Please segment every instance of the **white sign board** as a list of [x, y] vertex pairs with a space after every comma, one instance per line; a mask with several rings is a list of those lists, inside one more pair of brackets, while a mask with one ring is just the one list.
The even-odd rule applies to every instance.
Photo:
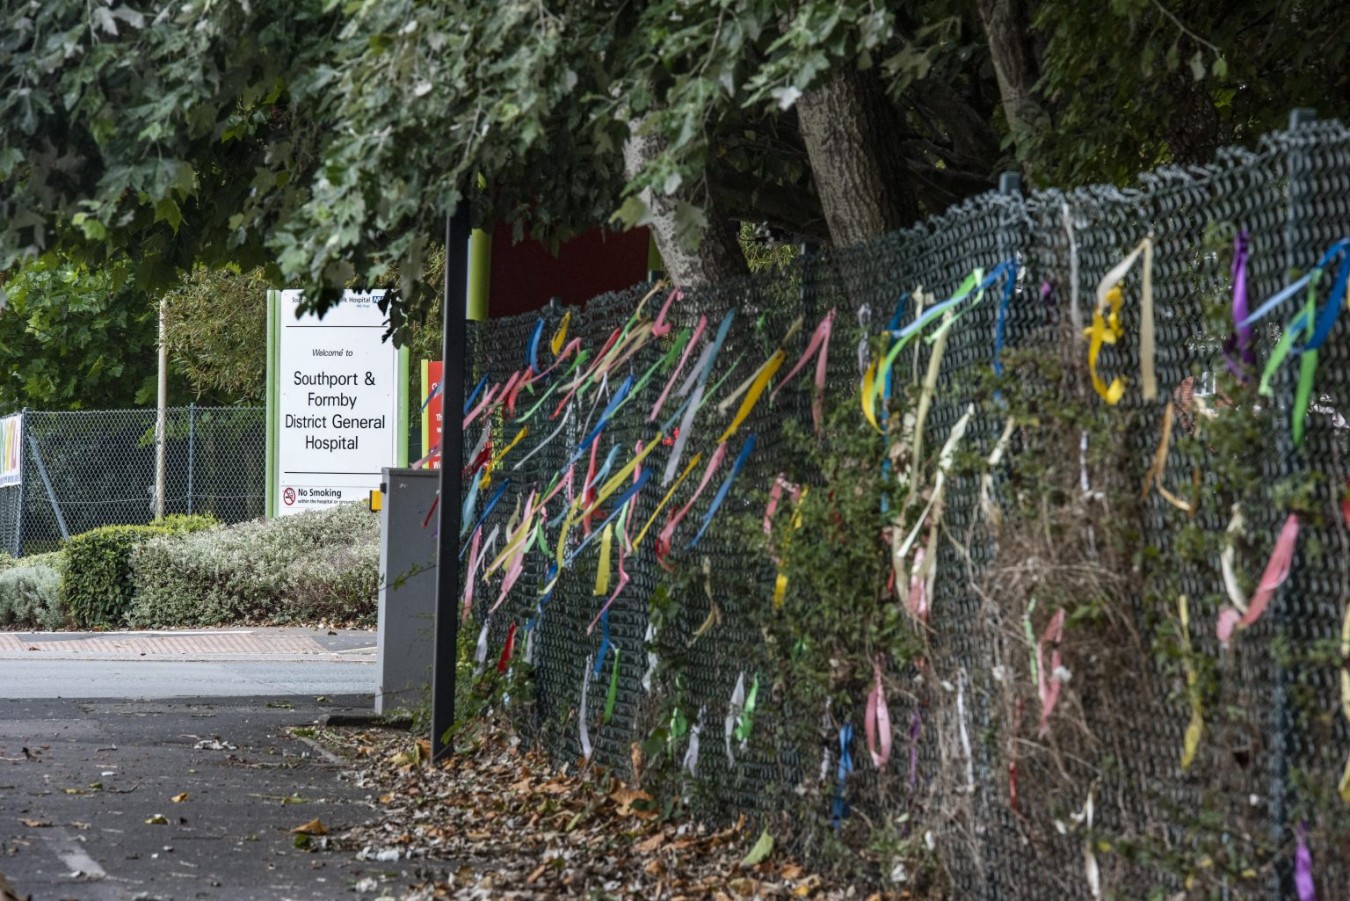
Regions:
[[23, 414], [15, 414], [0, 419], [0, 439], [3, 443], [3, 456], [0, 460], [0, 486], [18, 485], [22, 479], [22, 446], [23, 436], [22, 432]]
[[275, 300], [274, 343], [269, 379], [274, 385], [274, 500], [274, 515], [285, 515], [367, 498], [381, 483], [381, 468], [402, 465], [406, 451], [406, 356], [385, 339], [386, 317], [377, 306], [383, 292], [348, 292], [320, 318], [311, 313], [296, 318], [302, 292], [283, 290]]

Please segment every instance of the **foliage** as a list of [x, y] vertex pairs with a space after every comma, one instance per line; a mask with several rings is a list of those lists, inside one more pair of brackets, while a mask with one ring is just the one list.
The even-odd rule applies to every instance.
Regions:
[[375, 617], [378, 586], [379, 520], [360, 504], [348, 504], [325, 510], [237, 524], [205, 534], [184, 534], [148, 541], [137, 548], [132, 561], [138, 591], [127, 619], [136, 626], [176, 626], [250, 622], [289, 623], [319, 619], [370, 622]]
[[51, 631], [59, 629], [66, 624], [68, 617], [62, 589], [62, 580], [65, 558], [61, 551], [44, 554], [32, 555], [17, 561], [8, 561], [4, 569], [0, 570], [0, 629], [37, 629]]
[[[0, 312], [0, 354], [13, 363], [0, 372], [0, 410], [14, 411], [26, 407], [56, 410], [125, 408], [154, 402], [156, 389], [157, 357], [157, 319], [154, 305], [147, 295], [128, 284], [129, 266], [87, 267], [50, 254], [25, 265], [4, 285], [9, 305]], [[174, 401], [183, 393], [179, 379], [171, 382]]]
[[261, 403], [266, 389], [266, 293], [273, 286], [260, 268], [242, 274], [228, 268], [212, 270], [198, 265], [164, 299], [166, 307], [166, 337], [173, 366], [192, 385], [199, 403], [205, 398], [220, 403]]
[[[472, 198], [478, 222], [506, 221], [550, 243], [618, 216], [629, 224], [648, 221], [644, 190], [672, 198], [677, 234], [696, 240], [714, 207], [723, 215], [824, 238], [817, 182], [795, 114], [796, 101], [834, 74], [858, 70], [896, 124], [884, 147], [872, 148], [929, 212], [988, 187], [1010, 148], [1036, 175], [1124, 180], [1149, 161], [1195, 161], [1219, 142], [1246, 139], [1297, 102], [1344, 106], [1343, 53], [1332, 0], [1185, 4], [1170, 0], [1123, 0], [1101, 9], [1067, 0], [966, 4], [932, 0], [908, 6], [880, 1], [661, 0], [635, 5], [393, 0], [262, 0], [246, 4], [191, 0], [152, 17], [110, 0], [30, 0], [5, 7], [0, 26], [0, 271], [56, 242], [95, 262], [129, 254], [139, 285], [164, 286], [196, 264], [278, 265], [286, 280], [328, 290], [310, 294], [320, 307], [353, 278], [370, 284], [399, 272], [401, 301], [416, 319], [440, 287], [420, 278], [427, 249], [440, 241], [443, 214], [462, 198]], [[1023, 73], [1045, 127], [1018, 132], [1016, 147], [999, 146], [1001, 89], [990, 65], [992, 45], [1023, 47]], [[630, 174], [623, 169], [626, 142], [652, 138]], [[979, 14], [997, 4], [1010, 11], [994, 23]]]
[[62, 579], [62, 589], [73, 623], [80, 628], [108, 628], [122, 625], [137, 590], [131, 559], [136, 547], [156, 536], [185, 534], [213, 529], [219, 524], [213, 517], [175, 514], [147, 525], [126, 525], [101, 527], [69, 538], [63, 550], [67, 564]]

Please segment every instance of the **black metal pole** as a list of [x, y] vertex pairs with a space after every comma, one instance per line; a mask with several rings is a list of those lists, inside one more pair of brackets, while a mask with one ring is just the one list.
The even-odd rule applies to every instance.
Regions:
[[462, 203], [453, 215], [446, 218], [443, 308], [442, 402], [443, 420], [438, 517], [438, 555], [434, 658], [432, 680], [432, 759], [439, 762], [452, 750], [447, 738], [455, 719], [456, 677], [460, 575], [459, 542], [461, 527], [463, 445], [462, 412], [465, 395], [464, 373], [465, 367], [469, 220], [467, 204]]

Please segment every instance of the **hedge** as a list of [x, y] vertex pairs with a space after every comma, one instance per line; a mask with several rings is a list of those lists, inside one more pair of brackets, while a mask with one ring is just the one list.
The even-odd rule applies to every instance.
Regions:
[[3, 561], [0, 571], [0, 628], [56, 630], [67, 624], [68, 616], [61, 589], [62, 574], [64, 569], [64, 554], [59, 551]]
[[220, 524], [213, 517], [173, 515], [147, 525], [100, 527], [70, 538], [63, 548], [66, 560], [61, 589], [73, 624], [79, 628], [113, 628], [123, 625], [136, 591], [131, 561], [133, 551], [141, 544], [155, 537], [181, 535], [213, 529]]
[[373, 622], [376, 616], [379, 560], [379, 520], [361, 504], [352, 504], [264, 521], [246, 522], [205, 533], [151, 539], [136, 547], [131, 559], [138, 590], [127, 617], [136, 627], [203, 626], [230, 623], [285, 623], [317, 621]]

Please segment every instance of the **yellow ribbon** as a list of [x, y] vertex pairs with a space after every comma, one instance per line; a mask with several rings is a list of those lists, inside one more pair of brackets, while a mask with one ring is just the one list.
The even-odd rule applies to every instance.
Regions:
[[716, 443], [721, 444], [733, 436], [754, 408], [767, 387], [768, 383], [781, 366], [786, 357], [785, 352], [779, 348], [761, 368], [750, 387], [735, 417]]
[[[783, 543], [783, 554], [785, 555], [790, 547], [792, 534], [802, 528], [802, 512], [801, 505], [809, 492], [809, 485], [802, 489], [790, 522], [790, 529]], [[781, 609], [785, 601], [786, 592], [789, 582], [788, 577], [780, 565], [776, 577], [773, 598], [774, 609]]]
[[[1117, 376], [1108, 386], [1100, 376], [1097, 368], [1100, 351], [1104, 344], [1115, 344], [1123, 333], [1120, 318], [1123, 296], [1120, 287], [1114, 287], [1108, 291], [1103, 304], [1099, 304], [1093, 315], [1093, 325], [1086, 331], [1089, 339], [1088, 364], [1093, 387], [1102, 399], [1112, 406], [1118, 404], [1124, 393], [1125, 385], [1123, 378]], [[1105, 311], [1109, 305], [1109, 314]]]
[[1193, 516], [1196, 506], [1173, 493], [1163, 485], [1163, 476], [1165, 471], [1166, 459], [1169, 450], [1174, 418], [1174, 404], [1169, 401], [1164, 411], [1160, 441], [1151, 464], [1146, 472], [1141, 493], [1141, 499], [1147, 498], [1150, 488], [1155, 487], [1161, 496], [1171, 505]]
[[613, 523], [605, 526], [603, 534], [599, 562], [594, 590], [594, 596], [604, 596], [608, 594], [610, 578], [612, 546], [613, 540]]
[[565, 343], [572, 313], [570, 310], [565, 313], [557, 331], [555, 333], [550, 342], [550, 347], [551, 351], [555, 357], [559, 354]]
[[1194, 761], [1204, 729], [1203, 709], [1200, 695], [1199, 678], [1193, 659], [1193, 652], [1190, 637], [1188, 600], [1185, 594], [1178, 597], [1178, 606], [1181, 624], [1182, 660], [1187, 686], [1187, 694], [1191, 710], [1191, 717], [1184, 736], [1184, 748], [1180, 763], [1182, 770], [1188, 769]]
[[869, 365], [864, 374], [862, 386], [861, 399], [862, 409], [865, 417], [875, 430], [882, 431], [877, 420], [875, 409], [875, 398], [873, 390], [880, 361], [874, 359]]
[[521, 428], [511, 442], [491, 459], [485, 468], [480, 487], [485, 489], [491, 485], [491, 472], [506, 456], [529, 433], [529, 426], [527, 425]]
[[682, 483], [702, 460], [702, 454], [696, 454], [688, 463], [680, 476], [676, 479], [660, 502], [656, 507], [632, 544], [634, 551], [638, 548], [648, 531], [655, 521], [662, 510], [671, 499]]
[[1125, 389], [1125, 380], [1117, 375], [1108, 387], [1097, 371], [1098, 357], [1103, 344], [1114, 344], [1123, 334], [1119, 316], [1123, 302], [1123, 294], [1119, 284], [1142, 255], [1143, 261], [1140, 295], [1140, 327], [1139, 346], [1142, 394], [1145, 400], [1154, 400], [1157, 395], [1155, 359], [1154, 311], [1152, 287], [1153, 240], [1150, 234], [1103, 277], [1097, 288], [1097, 306], [1094, 312], [1092, 326], [1086, 331], [1089, 338], [1089, 368], [1094, 389], [1110, 405], [1115, 406], [1120, 401]]

